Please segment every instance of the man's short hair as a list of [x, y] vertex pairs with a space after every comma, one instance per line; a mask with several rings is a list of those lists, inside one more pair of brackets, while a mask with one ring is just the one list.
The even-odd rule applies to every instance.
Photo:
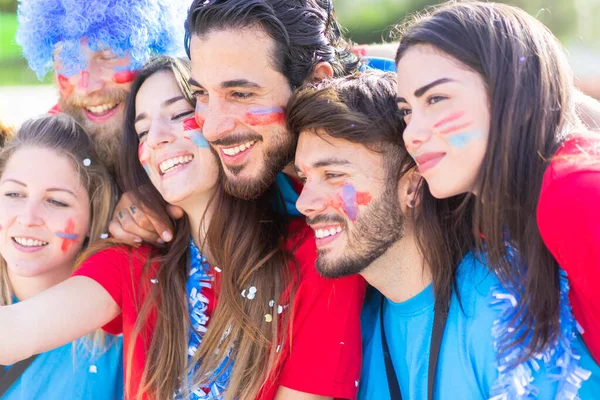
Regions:
[[92, 51], [108, 49], [118, 57], [129, 55], [131, 59], [131, 70], [139, 70], [151, 56], [164, 54], [173, 55], [183, 54], [184, 21], [189, 0], [20, 0], [17, 11], [19, 24], [16, 38], [30, 67], [40, 79], [53, 69], [53, 62], [57, 57], [61, 62], [61, 72], [68, 76], [72, 75], [87, 67], [87, 63], [81, 52], [81, 41], [84, 37]]
[[359, 59], [351, 50], [350, 45], [343, 37], [340, 27], [335, 19], [332, 0], [195, 0], [191, 5], [186, 24], [186, 50], [190, 56], [189, 48], [192, 35], [202, 36], [215, 30], [251, 28], [257, 26], [262, 28], [277, 44], [272, 56], [273, 68], [284, 75], [292, 88], [299, 87], [312, 73], [319, 62], [329, 62], [334, 70], [334, 76], [345, 76], [355, 71], [359, 65]]

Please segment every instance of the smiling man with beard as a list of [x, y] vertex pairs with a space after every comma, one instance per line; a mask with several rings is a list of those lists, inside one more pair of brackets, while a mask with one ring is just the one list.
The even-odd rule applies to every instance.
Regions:
[[[506, 287], [487, 269], [485, 254], [472, 255], [468, 250], [472, 236], [470, 220], [456, 221], [451, 215], [462, 202], [462, 198], [436, 200], [425, 190], [401, 141], [403, 126], [395, 101], [395, 76], [372, 71], [307, 87], [295, 94], [288, 107], [287, 129], [299, 137], [294, 166], [305, 186], [296, 204], [314, 232], [318, 251], [317, 270], [331, 279], [360, 273], [371, 285], [362, 314], [363, 360], [358, 399], [427, 399], [431, 400], [507, 398], [594, 398], [600, 384], [600, 368], [594, 362], [578, 334], [570, 311], [560, 317], [564, 341], [549, 344], [547, 350], [533, 361], [506, 363], [512, 353], [498, 346], [498, 337], [511, 332], [514, 288]], [[427, 220], [420, 217], [424, 207], [432, 209]], [[513, 353], [524, 354], [525, 348], [511, 349]]]
[[81, 124], [94, 141], [100, 158], [114, 175], [122, 129], [124, 104], [136, 73], [151, 56], [164, 54], [171, 55], [183, 54], [183, 24], [189, 1], [184, 0], [20, 0], [18, 7], [18, 30], [16, 38], [30, 67], [41, 80], [48, 72], [53, 71], [59, 92], [58, 104], [50, 112], [63, 112], [72, 116]]

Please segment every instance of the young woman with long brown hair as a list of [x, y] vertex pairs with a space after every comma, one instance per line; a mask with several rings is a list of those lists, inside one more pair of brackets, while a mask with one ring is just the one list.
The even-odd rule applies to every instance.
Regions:
[[[96, 155], [90, 138], [76, 121], [64, 115], [46, 115], [25, 122], [14, 137], [5, 145], [0, 154], [0, 306], [18, 304], [67, 279], [73, 273], [77, 256], [100, 239], [106, 230], [109, 218], [112, 214], [113, 184], [109, 174]], [[0, 366], [0, 398], [7, 400], [42, 398], [54, 400], [103, 399], [117, 399], [123, 397], [122, 339], [104, 334], [99, 331], [85, 337], [73, 337], [73, 342], [31, 357], [7, 368]], [[45, 335], [44, 325], [36, 325], [37, 315], [30, 318], [32, 325], [28, 336]], [[27, 337], [21, 337], [18, 345], [25, 347], [29, 345]], [[80, 293], [74, 304], [86, 296]], [[2, 342], [3, 349], [11, 344]]]
[[[15, 308], [0, 309], [0, 339], [12, 345], [0, 350], [0, 360], [21, 358], [103, 325], [107, 331], [124, 333], [127, 392], [130, 398], [176, 398], [303, 399], [350, 398], [355, 397], [360, 364], [360, 339], [359, 318], [365, 284], [359, 276], [329, 281], [319, 276], [314, 267], [316, 255], [313, 231], [301, 220], [288, 220], [278, 213], [268, 194], [251, 202], [240, 200], [226, 194], [220, 186], [221, 174], [217, 161], [194, 119], [194, 101], [188, 85], [189, 65], [173, 58], [158, 58], [143, 69], [134, 82], [127, 110], [120, 169], [123, 188], [143, 200], [143, 209], [156, 213], [163, 212], [169, 203], [185, 210], [186, 218], [178, 219], [175, 238], [164, 249], [116, 247], [89, 252], [73, 279]], [[29, 324], [18, 315], [37, 315], [43, 308], [44, 337], [35, 337], [27, 348], [17, 345]], [[56, 306], [86, 292], [85, 300], [65, 310]]]
[[[439, 199], [462, 195], [466, 200], [454, 218], [472, 218], [476, 249], [486, 255], [486, 261], [508, 290], [497, 294], [497, 302], [506, 308], [503, 322], [507, 328], [497, 333], [498, 346], [505, 351], [503, 362], [511, 365], [528, 360], [533, 355], [543, 354], [556, 343], [565, 345], [561, 354], [570, 357], [570, 348], [565, 338], [572, 334], [561, 329], [569, 310], [567, 281], [558, 264], [569, 274], [574, 315], [584, 328], [583, 338], [597, 360], [600, 356], [600, 315], [598, 291], [594, 287], [600, 264], [597, 251], [599, 213], [598, 148], [591, 145], [599, 136], [577, 136], [572, 80], [564, 54], [557, 39], [539, 22], [522, 10], [503, 4], [467, 2], [442, 6], [429, 15], [414, 20], [403, 30], [396, 60], [398, 67], [398, 106], [407, 125], [403, 135], [404, 143], [414, 159], [429, 191]], [[596, 182], [571, 181], [577, 193], [583, 193], [581, 208], [556, 199], [550, 200], [552, 207], [545, 207], [543, 180], [554, 179], [553, 167], [562, 157], [561, 146], [576, 148], [582, 144], [582, 155], [589, 155], [588, 163]], [[546, 235], [543, 230], [557, 234], [552, 240]]]

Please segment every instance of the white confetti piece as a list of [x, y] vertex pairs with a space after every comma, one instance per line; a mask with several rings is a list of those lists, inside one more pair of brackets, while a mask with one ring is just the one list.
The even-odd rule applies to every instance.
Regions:
[[355, 382], [355, 386], [358, 387], [359, 386], [359, 382], [357, 379]]
[[246, 289], [244, 289], [241, 294], [242, 297], [246, 298]]
[[216, 267], [214, 267], [215, 271], [219, 273], [223, 272], [222, 271], [220, 268]]
[[268, 323], [272, 322], [272, 318], [273, 319], [271, 314], [266, 314], [265, 317], [265, 321]]
[[248, 293], [247, 297], [249, 300], [253, 300], [255, 298], [256, 294], [254, 293]]
[[92, 373], [96, 374], [97, 372], [97, 366], [95, 365], [90, 365], [89, 370], [90, 373]]
[[282, 314], [283, 310], [283, 306], [279, 305], [278, 308], [278, 314]]
[[340, 345], [344, 345], [345, 343], [344, 342], [340, 342]]
[[249, 293], [251, 293], [255, 294], [257, 291], [257, 290], [255, 286], [251, 286], [248, 290]]
[[271, 300], [269, 303], [269, 305], [271, 308], [274, 307], [275, 302], [273, 301], [275, 300]]
[[100, 235], [100, 239], [107, 239], [109, 236], [109, 234], [107, 233], [103, 233]]
[[152, 279], [149, 281], [153, 284], [157, 284], [158, 282], [158, 280], [156, 279]]
[[91, 164], [91, 160], [89, 158], [85, 158], [83, 161], [83, 165], [87, 167], [89, 167]]

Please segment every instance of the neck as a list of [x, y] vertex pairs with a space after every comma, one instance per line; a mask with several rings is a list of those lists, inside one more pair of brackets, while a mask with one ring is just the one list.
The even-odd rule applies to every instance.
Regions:
[[401, 239], [389, 248], [385, 253], [364, 270], [361, 274], [369, 283], [391, 301], [398, 303], [405, 301], [415, 296], [425, 289], [432, 281], [431, 272], [429, 266], [425, 264], [423, 258], [419, 252], [415, 237], [411, 234], [407, 234]]
[[12, 269], [8, 266], [8, 276], [13, 293], [20, 301], [24, 301], [53, 286], [69, 278], [73, 271], [74, 262], [67, 265], [54, 268], [48, 273], [31, 277], [25, 277], [14, 274]]
[[194, 197], [193, 199], [190, 199], [183, 204], [178, 204], [184, 211], [189, 222], [192, 238], [195, 244], [202, 249], [202, 253], [210, 260], [210, 258], [207, 254], [208, 250], [206, 246], [202, 247], [206, 234], [209, 225], [212, 217], [213, 204], [209, 205], [214, 193], [212, 192], [208, 194]]

